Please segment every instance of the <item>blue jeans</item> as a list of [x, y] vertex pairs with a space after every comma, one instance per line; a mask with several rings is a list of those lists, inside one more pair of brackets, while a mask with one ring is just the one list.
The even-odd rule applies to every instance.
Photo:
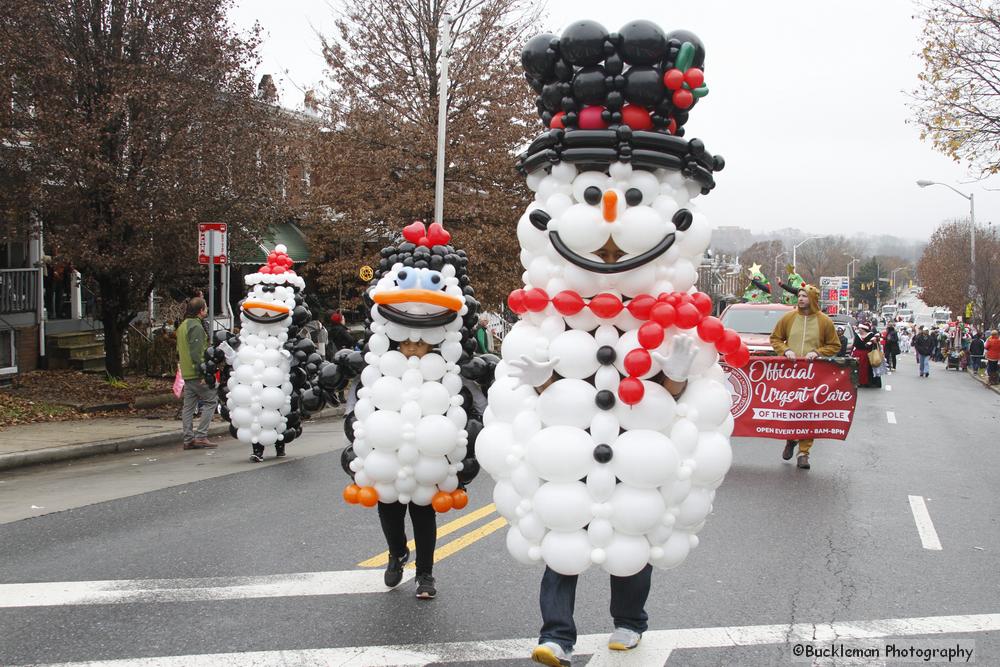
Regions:
[[930, 365], [930, 355], [918, 354], [918, 358], [920, 373], [924, 375], [929, 375]]
[[[567, 651], [572, 650], [577, 638], [577, 632], [573, 616], [578, 575], [562, 575], [546, 566], [540, 589], [540, 604], [543, 621], [538, 643], [554, 642]], [[648, 564], [635, 575], [624, 577], [610, 576], [611, 597], [610, 610], [615, 627], [623, 627], [642, 634], [648, 629], [648, 614], [643, 610], [650, 591], [652, 566]]]
[[978, 375], [979, 370], [983, 367], [983, 356], [970, 356], [970, 366], [973, 373]]

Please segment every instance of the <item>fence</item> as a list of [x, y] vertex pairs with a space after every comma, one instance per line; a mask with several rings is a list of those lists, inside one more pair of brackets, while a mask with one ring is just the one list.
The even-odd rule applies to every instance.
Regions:
[[0, 314], [9, 314], [29, 312], [33, 312], [37, 309], [38, 277], [39, 269], [2, 269], [0, 273]]
[[131, 370], [153, 377], [174, 376], [178, 364], [176, 348], [176, 339], [173, 333], [161, 328], [148, 333], [129, 326], [126, 337], [126, 366]]

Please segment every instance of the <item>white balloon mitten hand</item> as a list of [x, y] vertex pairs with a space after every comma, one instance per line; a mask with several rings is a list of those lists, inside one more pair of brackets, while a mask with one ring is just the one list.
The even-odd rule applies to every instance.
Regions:
[[679, 335], [674, 339], [670, 355], [666, 357], [652, 351], [651, 356], [659, 363], [665, 375], [670, 379], [676, 382], [686, 382], [693, 361], [698, 352], [691, 337], [684, 335]]
[[535, 361], [526, 355], [521, 355], [519, 360], [513, 360], [509, 362], [510, 368], [509, 375], [518, 379], [521, 383], [536, 387], [545, 383], [552, 376], [552, 370], [559, 361], [557, 357], [544, 362]]

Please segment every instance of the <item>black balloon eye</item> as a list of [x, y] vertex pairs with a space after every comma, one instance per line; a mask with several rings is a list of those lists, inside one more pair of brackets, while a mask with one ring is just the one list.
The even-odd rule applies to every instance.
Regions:
[[631, 188], [626, 191], [625, 195], [626, 203], [630, 206], [635, 206], [639, 205], [642, 201], [642, 193], [639, 189], [635, 188]]
[[690, 228], [693, 222], [693, 215], [689, 210], [681, 208], [673, 216], [672, 220], [676, 227], [680, 231], [685, 231]]
[[551, 220], [551, 215], [540, 209], [534, 209], [529, 215], [529, 220], [533, 226], [542, 231], [546, 231], [548, 222]]
[[596, 205], [602, 200], [602, 193], [600, 189], [594, 186], [590, 186], [585, 189], [584, 194], [584, 200], [591, 205]]

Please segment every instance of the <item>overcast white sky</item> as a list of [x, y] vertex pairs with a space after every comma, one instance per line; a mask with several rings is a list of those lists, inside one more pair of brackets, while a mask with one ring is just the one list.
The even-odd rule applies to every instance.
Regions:
[[[739, 225], [757, 232], [793, 226], [813, 233], [886, 233], [925, 239], [943, 219], [968, 215], [968, 202], [944, 187], [917, 188], [916, 179], [939, 180], [976, 195], [976, 221], [1000, 223], [1000, 194], [984, 188], [1000, 188], [1000, 177], [974, 183], [967, 169], [934, 152], [907, 121], [907, 92], [917, 84], [920, 23], [912, 17], [916, 7], [908, 0], [844, 0], [824, 3], [787, 0], [730, 1], [708, 0], [686, 3], [636, 1], [552, 0], [547, 3], [548, 19], [537, 30], [559, 32], [568, 22], [583, 18], [597, 20], [611, 31], [638, 17], [653, 20], [666, 30], [685, 27], [699, 35], [706, 45], [706, 80], [712, 92], [692, 112], [687, 136], [704, 138], [709, 149], [726, 157], [727, 168], [717, 176], [718, 188], [700, 201], [715, 225]], [[237, 26], [248, 27], [258, 20], [266, 32], [260, 72], [274, 74], [287, 107], [301, 104], [302, 90], [324, 80], [324, 65], [315, 31], [332, 32], [331, 7], [341, 0], [239, 0], [232, 17]]]

